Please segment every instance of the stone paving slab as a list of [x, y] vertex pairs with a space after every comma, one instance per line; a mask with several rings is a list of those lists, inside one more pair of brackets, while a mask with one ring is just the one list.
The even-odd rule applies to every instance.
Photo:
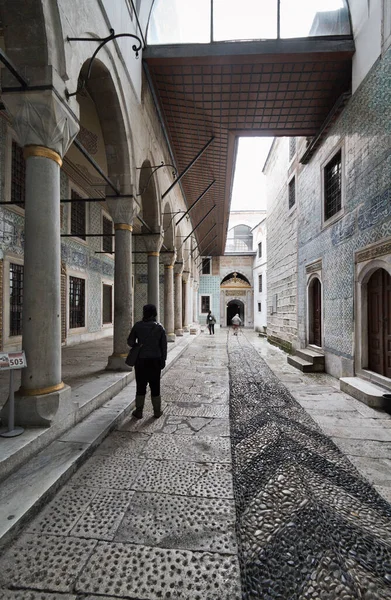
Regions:
[[376, 441], [391, 442], [391, 428], [383, 428], [374, 426], [372, 427], [362, 426], [360, 427], [338, 426], [332, 427], [323, 427], [323, 430], [326, 435], [332, 438], [337, 438], [371, 440]]
[[376, 459], [365, 457], [349, 456], [349, 460], [364, 474], [369, 482], [376, 485], [387, 487], [391, 487], [391, 460], [385, 459]]
[[76, 584], [76, 590], [80, 593], [106, 594], [140, 599], [159, 600], [163, 597], [184, 600], [240, 600], [239, 567], [236, 557], [211, 553], [192, 552], [183, 550], [171, 550], [128, 544], [114, 544], [100, 543]]
[[166, 461], [146, 460], [132, 487], [139, 491], [146, 491], [179, 495], [228, 498], [232, 498], [233, 494], [231, 469], [226, 465], [193, 463], [181, 461]]
[[143, 453], [146, 457], [161, 460], [174, 460], [179, 459], [194, 462], [222, 463], [231, 464], [231, 452], [229, 439], [220, 437], [194, 436], [177, 435], [169, 437], [164, 433], [160, 434], [156, 433], [147, 443], [144, 448]]
[[177, 435], [192, 435], [225, 437], [229, 437], [229, 421], [226, 419], [214, 419], [202, 417], [190, 417], [168, 416], [164, 415], [158, 420], [154, 419], [152, 415], [139, 421], [130, 417], [121, 427], [121, 431], [136, 432], [140, 432], [146, 434], [161, 433]]
[[237, 550], [234, 527], [235, 519], [235, 507], [232, 500], [164, 495], [137, 492], [132, 499], [132, 503], [116, 533], [115, 541], [136, 543], [148, 546], [194, 550], [199, 550], [222, 553], [235, 554]]
[[107, 455], [116, 458], [125, 458], [130, 457], [137, 458], [143, 451], [149, 439], [149, 436], [143, 433], [133, 432], [131, 436], [127, 431], [114, 431], [111, 435], [107, 437], [97, 449], [94, 456], [101, 455]]
[[197, 406], [181, 406], [177, 404], [173, 405], [169, 405], [165, 410], [165, 414], [170, 415], [174, 415], [190, 417], [199, 417], [227, 419], [229, 418], [229, 410], [228, 406], [220, 405], [214, 405], [208, 406], [200, 404]]
[[132, 485], [138, 473], [144, 466], [144, 461], [136, 458], [121, 458], [103, 455], [97, 455], [90, 458], [81, 468], [71, 481], [71, 485], [99, 488], [127, 490], [133, 489]]
[[86, 563], [97, 543], [95, 540], [85, 540], [76, 538], [33, 535], [25, 533], [21, 536], [4, 556], [0, 558], [0, 586], [12, 586], [47, 591], [69, 592], [73, 591], [75, 581]]
[[383, 442], [368, 440], [359, 440], [351, 439], [335, 438], [333, 440], [343, 453], [349, 456], [359, 456], [378, 459], [383, 458], [391, 459], [391, 442]]

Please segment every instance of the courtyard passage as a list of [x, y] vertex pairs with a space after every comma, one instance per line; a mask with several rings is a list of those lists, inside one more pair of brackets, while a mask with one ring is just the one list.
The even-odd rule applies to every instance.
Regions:
[[6, 600], [111, 600], [120, 598], [138, 600], [178, 599], [189, 600], [290, 599], [391, 599], [391, 506], [387, 501], [391, 487], [391, 418], [386, 414], [370, 409], [338, 391], [337, 382], [325, 374], [303, 375], [286, 364], [286, 356], [250, 331], [234, 336], [226, 330], [218, 330], [214, 337], [201, 333], [162, 377], [163, 416], [155, 421], [148, 397], [143, 420], [128, 419], [113, 431], [34, 519], [29, 522], [0, 558], [0, 598]]

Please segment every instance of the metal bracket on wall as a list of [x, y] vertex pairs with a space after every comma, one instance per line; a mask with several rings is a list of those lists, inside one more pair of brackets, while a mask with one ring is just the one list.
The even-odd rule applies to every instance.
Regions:
[[89, 62], [86, 77], [80, 80], [80, 84], [77, 88], [75, 92], [70, 93], [66, 89], [66, 94], [67, 98], [74, 96], [82, 90], [85, 86], [91, 75], [92, 66], [95, 59], [102, 47], [110, 41], [122, 37], [129, 37], [137, 40], [138, 44], [139, 45], [133, 44], [132, 49], [135, 53], [136, 58], [138, 58], [140, 49], [142, 48], [142, 42], [139, 37], [133, 34], [128, 33], [124, 33], [116, 34], [114, 29], [110, 29], [110, 35], [104, 38], [99, 38], [81, 37], [79, 38], [66, 36], [68, 41], [79, 41], [96, 42], [100, 42], [100, 44], [93, 54]]

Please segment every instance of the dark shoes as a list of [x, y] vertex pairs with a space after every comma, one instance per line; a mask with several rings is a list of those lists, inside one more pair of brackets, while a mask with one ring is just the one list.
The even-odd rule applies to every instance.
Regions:
[[143, 412], [142, 408], [137, 408], [132, 412], [132, 416], [136, 418], [137, 419], [142, 419], [143, 415]]
[[156, 418], [156, 419], [163, 415], [163, 412], [161, 411], [157, 411], [159, 412], [154, 412], [154, 418]]

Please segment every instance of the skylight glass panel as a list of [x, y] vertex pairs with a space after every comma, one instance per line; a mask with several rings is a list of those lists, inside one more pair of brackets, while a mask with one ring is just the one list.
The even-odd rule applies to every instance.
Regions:
[[213, 41], [235, 40], [268, 39], [277, 37], [277, 0], [242, 0], [239, 2], [236, 0], [213, 0], [214, 15], [213, 24]]
[[197, 0], [196, 2], [187, 0], [155, 0], [149, 23], [148, 34], [148, 44], [155, 44], [196, 43], [210, 43], [211, 22], [211, 5], [210, 0]]
[[282, 38], [310, 37], [315, 36], [338, 35], [350, 34], [350, 26], [348, 9], [345, 0], [281, 0], [280, 9], [281, 18], [280, 33]]

